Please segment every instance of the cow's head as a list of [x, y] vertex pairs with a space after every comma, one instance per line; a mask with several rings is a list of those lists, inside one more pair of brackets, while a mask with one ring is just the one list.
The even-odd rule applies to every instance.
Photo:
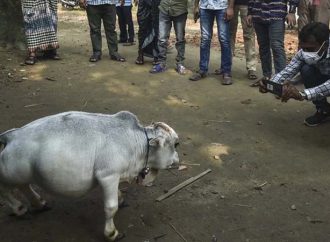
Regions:
[[177, 134], [171, 127], [164, 123], [160, 122], [155, 123], [148, 127], [153, 129], [153, 134], [150, 138], [149, 143], [150, 150], [149, 154], [148, 165], [150, 168], [157, 169], [165, 169], [169, 167], [174, 164], [179, 164], [179, 157], [176, 148], [179, 143], [179, 139]]

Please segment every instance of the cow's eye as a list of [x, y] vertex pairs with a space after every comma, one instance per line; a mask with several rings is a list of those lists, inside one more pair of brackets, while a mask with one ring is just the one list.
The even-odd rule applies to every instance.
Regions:
[[175, 146], [176, 149], [179, 145], [179, 143], [175, 143], [174, 147]]

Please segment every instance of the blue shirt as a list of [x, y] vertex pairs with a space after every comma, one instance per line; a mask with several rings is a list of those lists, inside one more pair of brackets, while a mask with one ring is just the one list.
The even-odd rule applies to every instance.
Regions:
[[226, 9], [228, 6], [228, 0], [200, 0], [199, 6], [201, 9], [218, 10]]
[[114, 5], [119, 1], [117, 0], [87, 0], [87, 5], [100, 5], [109, 4]]

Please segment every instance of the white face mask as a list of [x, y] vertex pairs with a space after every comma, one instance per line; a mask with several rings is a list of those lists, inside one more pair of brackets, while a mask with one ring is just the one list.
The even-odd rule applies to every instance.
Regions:
[[319, 53], [320, 51], [323, 47], [325, 43], [324, 41], [323, 43], [319, 49], [318, 51], [314, 52], [308, 52], [302, 51], [302, 55], [306, 64], [311, 65], [316, 64], [323, 56], [325, 52], [325, 50], [323, 53]]

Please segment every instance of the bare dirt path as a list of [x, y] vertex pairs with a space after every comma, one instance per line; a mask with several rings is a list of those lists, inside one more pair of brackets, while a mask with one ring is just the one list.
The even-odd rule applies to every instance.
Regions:
[[[70, 110], [79, 110], [92, 112], [113, 113], [122, 110], [130, 110], [138, 116], [142, 123], [148, 124], [152, 121], [163, 121], [169, 123], [179, 134], [181, 141], [179, 152], [182, 161], [200, 164], [183, 171], [162, 171], [153, 187], [145, 188], [134, 185], [126, 186], [126, 199], [130, 206], [119, 211], [115, 217], [116, 227], [127, 235], [123, 242], [156, 241], [183, 241], [174, 230], [173, 226], [189, 241], [210, 242], [213, 235], [221, 242], [243, 242], [288, 241], [293, 242], [330, 241], [330, 218], [329, 202], [330, 198], [329, 123], [316, 128], [306, 128], [301, 121], [315, 111], [310, 103], [291, 101], [284, 105], [270, 95], [262, 95], [255, 89], [249, 87], [243, 60], [235, 57], [233, 71], [235, 83], [231, 86], [222, 86], [217, 76], [211, 75], [203, 81], [193, 83], [175, 73], [174, 66], [175, 53], [169, 55], [169, 71], [156, 75], [147, 73], [151, 66], [151, 61], [142, 66], [134, 65], [138, 46], [120, 47], [120, 52], [127, 57], [127, 63], [118, 63], [108, 59], [104, 47], [104, 58], [96, 64], [89, 63], [90, 43], [86, 17], [83, 11], [60, 11], [59, 33], [61, 61], [42, 61], [33, 66], [20, 66], [25, 54], [0, 49], [0, 131], [20, 126], [43, 116]], [[47, 196], [53, 209], [46, 213], [37, 215], [28, 220], [18, 220], [7, 215], [11, 212], [6, 207], [0, 204], [0, 242], [91, 242], [102, 241], [104, 219], [101, 190], [97, 189], [83, 199], [71, 201]], [[166, 190], [203, 171], [210, 167], [212, 172], [164, 201], [157, 203], [153, 200]], [[198, 67], [199, 49], [190, 43], [187, 47], [187, 67], [193, 70]], [[210, 72], [219, 66], [220, 54], [216, 48], [212, 51]]]

